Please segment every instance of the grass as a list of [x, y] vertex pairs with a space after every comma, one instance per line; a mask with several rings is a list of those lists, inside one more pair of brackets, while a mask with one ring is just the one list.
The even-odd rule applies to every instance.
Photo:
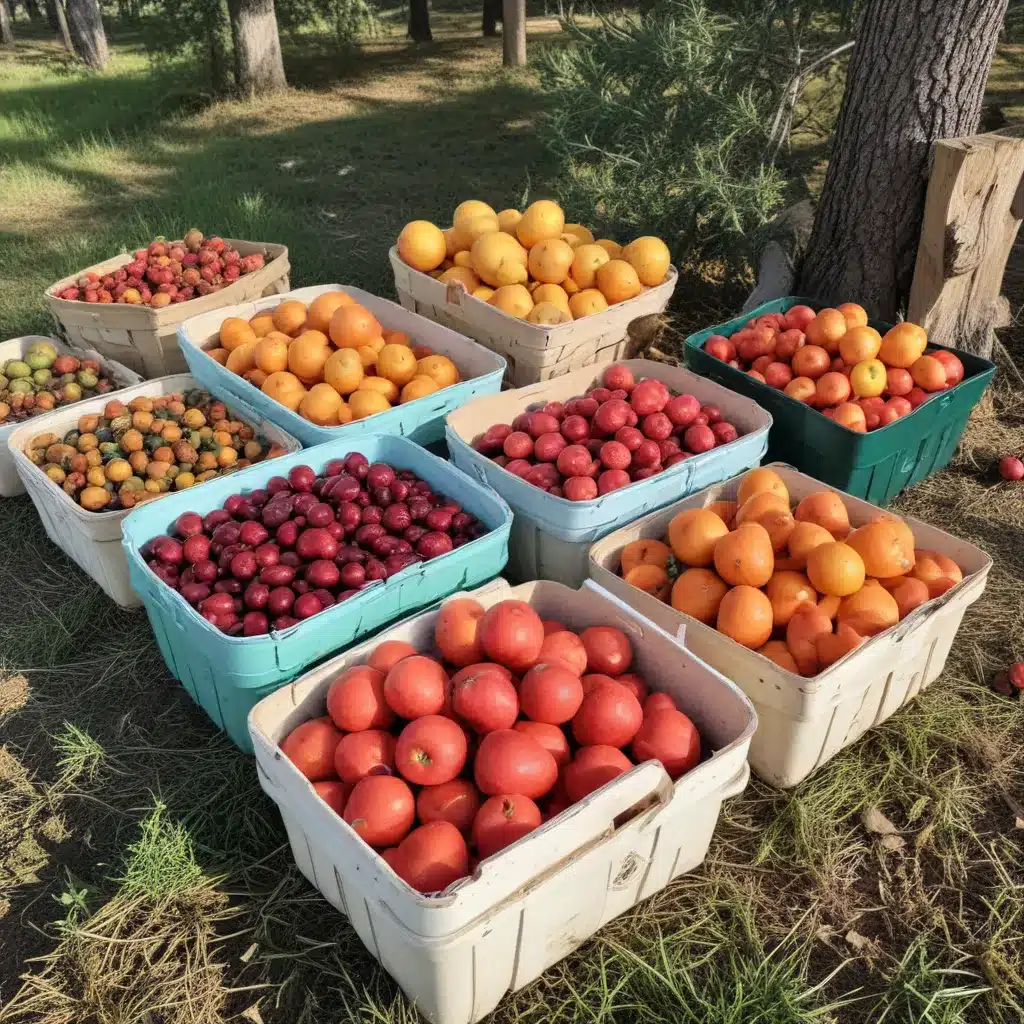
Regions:
[[[1022, 658], [1024, 549], [1018, 489], [993, 482], [989, 469], [997, 455], [1024, 447], [1020, 391], [1024, 330], [1006, 331], [997, 386], [975, 414], [952, 466], [900, 498], [896, 507], [983, 546], [996, 560], [983, 599], [969, 609], [940, 681], [789, 793], [753, 781], [746, 794], [726, 804], [705, 865], [619, 919], [497, 1009], [495, 1024], [698, 1022], [713, 1024], [1010, 1024], [1024, 1020], [1024, 878], [1020, 866], [1024, 788], [1024, 707], [979, 686], [1008, 661]], [[277, 811], [260, 790], [251, 761], [225, 741], [167, 673], [143, 614], [120, 611], [50, 543], [30, 501], [4, 500], [0, 524], [0, 936], [0, 1023], [218, 1022], [407, 1024], [417, 1015], [344, 921], [297, 873]], [[544, 105], [530, 73], [498, 72], [499, 41], [479, 39], [475, 12], [434, 12], [435, 44], [413, 47], [396, 30], [341, 58], [324, 39], [285, 39], [286, 65], [296, 88], [267, 102], [211, 101], [185, 62], [149, 64], [136, 32], [118, 29], [110, 71], [92, 76], [68, 67], [54, 46], [18, 24], [19, 46], [0, 57], [0, 337], [48, 329], [38, 295], [51, 281], [158, 233], [179, 233], [193, 224], [228, 235], [288, 243], [297, 285], [338, 279], [390, 295], [386, 248], [401, 224], [416, 215], [442, 219], [467, 195], [506, 206], [547, 191], [555, 175], [537, 129]], [[1020, 47], [1005, 47], [989, 83], [993, 116], [1020, 117]], [[797, 139], [797, 163], [812, 188], [821, 167], [820, 139]], [[713, 310], [682, 307], [674, 329], [686, 331], [734, 302], [720, 293]], [[1005, 286], [1015, 312], [1024, 305], [1024, 259], [1017, 252]], [[887, 843], [866, 825], [875, 811], [887, 816], [902, 843]], [[530, 34], [555, 38], [555, 22], [533, 19]]]

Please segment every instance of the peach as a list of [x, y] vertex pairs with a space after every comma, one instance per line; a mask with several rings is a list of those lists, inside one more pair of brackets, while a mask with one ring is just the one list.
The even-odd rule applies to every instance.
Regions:
[[795, 329], [800, 331], [804, 331], [806, 327], [816, 316], [815, 312], [811, 307], [804, 305], [797, 305], [790, 308], [784, 316], [784, 324], [787, 329]]
[[783, 389], [793, 380], [793, 374], [791, 369], [785, 362], [770, 362], [762, 372], [768, 385], [776, 389]]
[[819, 378], [816, 384], [816, 403], [819, 408], [829, 406], [836, 406], [846, 402], [850, 395], [851, 390], [850, 381], [841, 373], [830, 371]]
[[906, 396], [911, 405], [912, 409], [915, 409], [925, 402], [929, 396], [924, 390], [916, 386]]
[[804, 376], [794, 377], [784, 388], [784, 393], [799, 401], [809, 403], [816, 397], [816, 388], [815, 381], [808, 377]]
[[894, 367], [888, 369], [886, 374], [887, 382], [886, 389], [891, 396], [904, 396], [909, 394], [914, 385], [912, 376], [908, 370]]
[[913, 406], [907, 398], [901, 396], [897, 396], [889, 399], [886, 403], [886, 407], [896, 412], [898, 418], [906, 415], [913, 411]]
[[828, 371], [831, 361], [829, 354], [823, 347], [813, 344], [807, 344], [797, 350], [792, 359], [793, 372], [799, 376], [806, 377], [816, 380]]
[[962, 363], [953, 352], [943, 349], [937, 349], [926, 354], [941, 362], [946, 370], [946, 381], [949, 386], [955, 386], [963, 379], [965, 371]]
[[[847, 324], [848, 330], [866, 326], [868, 322], [868, 316], [866, 310], [861, 306], [855, 303], [841, 303], [837, 308], [842, 313]], [[858, 360], [849, 360], [853, 362]]]
[[871, 327], [865, 326], [851, 326], [849, 330], [842, 336], [839, 342], [839, 352], [845, 363], [854, 364], [867, 360], [875, 359], [881, 345], [881, 335]]
[[763, 383], [766, 383], [765, 377], [760, 372], [753, 370], [747, 371], [747, 375]]
[[926, 392], [933, 392], [944, 390], [947, 386], [946, 369], [941, 361], [932, 356], [922, 356], [914, 362], [910, 368], [911, 375], [916, 385]]
[[887, 332], [882, 341], [878, 356], [888, 367], [910, 368], [916, 360], [923, 355], [927, 342], [927, 333], [918, 325], [906, 321], [896, 325]]
[[805, 331], [809, 344], [821, 346], [830, 354], [836, 354], [839, 350], [839, 342], [847, 330], [847, 323], [842, 313], [835, 309], [827, 308], [820, 311], [814, 319], [806, 326]]
[[866, 417], [861, 407], [851, 402], [844, 402], [835, 408], [832, 418], [841, 425], [854, 432], [866, 432]]

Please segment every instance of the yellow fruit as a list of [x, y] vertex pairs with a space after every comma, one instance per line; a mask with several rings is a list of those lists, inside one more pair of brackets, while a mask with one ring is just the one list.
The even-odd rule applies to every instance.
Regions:
[[459, 371], [453, 362], [448, 358], [439, 354], [433, 354], [418, 360], [416, 375], [429, 377], [434, 380], [439, 388], [449, 387], [459, 381]]
[[255, 341], [257, 337], [251, 325], [243, 319], [235, 317], [229, 317], [222, 322], [220, 329], [220, 342], [222, 347], [230, 351], [244, 344]]
[[445, 239], [446, 247], [445, 255], [447, 259], [454, 259], [458, 252], [463, 251], [461, 247], [461, 237], [454, 227], [444, 228], [442, 232]]
[[369, 371], [375, 366], [377, 350], [369, 345], [364, 345], [355, 350], [359, 356], [362, 365], [365, 371]]
[[255, 351], [259, 342], [254, 339], [231, 350], [226, 363], [227, 369], [236, 374], [242, 375], [255, 368]]
[[599, 239], [594, 243], [605, 249], [611, 259], [615, 259], [620, 258], [622, 251], [622, 246], [613, 240], [609, 239]]
[[408, 383], [416, 374], [417, 362], [416, 358], [409, 346], [393, 344], [386, 344], [377, 355], [377, 373], [401, 387]]
[[560, 284], [540, 283], [530, 290], [535, 304], [552, 303], [569, 312], [569, 297]]
[[398, 254], [404, 262], [415, 269], [425, 272], [435, 269], [445, 260], [447, 246], [444, 234], [436, 225], [424, 220], [417, 220], [405, 225], [398, 239]]
[[307, 313], [305, 304], [297, 300], [287, 300], [279, 305], [273, 312], [273, 320], [276, 329], [287, 335], [294, 336], [302, 329], [306, 321]]
[[305, 388], [296, 376], [288, 372], [276, 372], [269, 375], [261, 389], [267, 395], [293, 411], [297, 410], [306, 392]]
[[453, 226], [459, 227], [476, 217], [483, 215], [497, 216], [496, 212], [488, 204], [478, 200], [466, 200], [457, 206], [453, 215]]
[[570, 271], [570, 275], [575, 283], [582, 289], [595, 287], [597, 270], [611, 258], [604, 248], [596, 244], [582, 244], [574, 250], [574, 256]]
[[636, 270], [626, 260], [610, 260], [597, 269], [596, 280], [597, 287], [610, 305], [627, 300], [640, 294], [642, 289]]
[[394, 402], [398, 400], [399, 394], [399, 388], [394, 382], [383, 377], [375, 376], [367, 376], [363, 378], [358, 389], [360, 391], [376, 391], [380, 393], [390, 402]]
[[564, 226], [564, 213], [558, 204], [550, 200], [539, 200], [529, 206], [516, 226], [516, 233], [519, 240], [528, 250], [545, 239], [557, 239], [562, 233]]
[[508, 284], [526, 283], [527, 278], [526, 264], [522, 248], [513, 236], [500, 232], [491, 232], [480, 237], [474, 242], [470, 254], [471, 266], [480, 279], [495, 288]]
[[558, 237], [563, 241], [567, 243], [571, 248], [575, 248], [583, 243], [579, 236], [571, 233], [564, 232]]
[[467, 243], [465, 247], [469, 248], [476, 239], [485, 234], [499, 232], [499, 224], [496, 214], [481, 214], [462, 222], [457, 228], [459, 238]]
[[573, 319], [570, 312], [565, 307], [549, 302], [536, 303], [526, 318], [528, 322], [541, 325], [557, 325], [569, 322]]
[[608, 303], [602, 293], [594, 287], [580, 291], [569, 298], [569, 308], [572, 315], [576, 319], [602, 312], [608, 308]]
[[272, 316], [269, 312], [261, 312], [252, 318], [249, 322], [249, 326], [258, 338], [262, 338], [275, 329]]
[[379, 391], [359, 389], [348, 398], [348, 406], [354, 420], [359, 420], [391, 408], [391, 402]]
[[576, 236], [581, 244], [594, 243], [594, 237], [590, 230], [583, 225], [571, 223], [568, 223], [563, 226], [563, 234], [568, 234]]
[[258, 368], [254, 368], [243, 374], [244, 379], [260, 389], [268, 376], [268, 373]]
[[497, 214], [498, 218], [499, 228], [502, 232], [514, 233], [517, 226], [522, 217], [522, 213], [515, 209], [510, 208], [501, 211]]
[[529, 272], [535, 279], [545, 283], [556, 284], [565, 279], [574, 260], [574, 250], [568, 243], [560, 239], [546, 239], [533, 246], [530, 250], [528, 264]]
[[322, 332], [312, 330], [304, 332], [292, 342], [288, 349], [288, 370], [302, 380], [316, 382], [323, 379], [324, 366], [332, 351], [328, 338]]
[[272, 332], [272, 334], [261, 338], [256, 344], [254, 352], [254, 359], [256, 367], [268, 374], [287, 369], [289, 344], [287, 340], [283, 340], [279, 332]]
[[455, 253], [453, 260], [455, 268], [463, 267], [466, 268], [471, 268], [471, 256], [469, 250], [461, 250]]
[[462, 266], [456, 265], [443, 273], [439, 279], [441, 283], [446, 284], [454, 281], [461, 283], [467, 292], [471, 292], [480, 285], [480, 280], [475, 272], [467, 266]]
[[490, 299], [488, 303], [509, 315], [523, 320], [528, 315], [534, 304], [529, 291], [521, 284], [514, 284], [498, 288]]
[[320, 294], [309, 306], [304, 327], [327, 334], [329, 330], [329, 326], [334, 313], [340, 306], [353, 304], [354, 300], [346, 293], [337, 291]]
[[359, 351], [354, 349], [339, 349], [329, 356], [323, 367], [324, 381], [334, 389], [339, 395], [348, 395], [359, 387], [364, 378], [364, 366]]
[[423, 375], [417, 375], [401, 389], [400, 402], [404, 403], [415, 400], [433, 393], [439, 389], [437, 383], [431, 377]]
[[637, 274], [641, 284], [652, 287], [662, 283], [668, 271], [671, 257], [668, 247], [661, 239], [654, 236], [643, 236], [633, 241], [622, 250], [621, 258], [632, 265]]
[[337, 425], [339, 421], [339, 410], [343, 404], [341, 397], [335, 389], [327, 383], [319, 383], [309, 390], [300, 403], [298, 410], [299, 414], [308, 420], [318, 425], [325, 426]]
[[494, 289], [486, 285], [482, 285], [472, 291], [471, 296], [485, 302], [489, 301], [489, 300], [494, 293]]
[[332, 317], [329, 330], [330, 338], [338, 348], [357, 348], [368, 343], [382, 334], [382, 327], [373, 314], [360, 305], [353, 304], [338, 309]]
[[582, 290], [570, 276], [560, 283], [560, 286], [566, 293], [570, 297]]

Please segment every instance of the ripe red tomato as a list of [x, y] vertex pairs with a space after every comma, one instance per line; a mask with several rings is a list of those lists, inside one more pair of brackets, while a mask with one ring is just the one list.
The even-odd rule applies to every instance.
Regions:
[[561, 622], [557, 620], [546, 619], [541, 622], [546, 636], [556, 632], [566, 631], [566, 626]]
[[501, 729], [507, 730], [511, 728], [519, 714], [519, 699], [515, 687], [509, 679], [493, 668], [482, 668], [453, 684], [452, 707], [456, 715], [478, 733], [482, 734]]
[[587, 668], [589, 672], [602, 673], [616, 677], [629, 669], [632, 662], [633, 653], [630, 641], [624, 632], [614, 627], [602, 626], [593, 626], [584, 630], [580, 637], [587, 653]]
[[582, 746], [573, 760], [562, 772], [567, 796], [574, 803], [580, 800], [624, 772], [630, 770], [633, 766], [629, 759], [621, 750], [609, 745]]
[[396, 845], [406, 834], [412, 826], [415, 815], [415, 803], [412, 791], [405, 781], [395, 776], [383, 775], [371, 775], [358, 782], [353, 789], [345, 808], [344, 819], [365, 842], [374, 847], [384, 847]]
[[483, 606], [473, 598], [459, 598], [444, 602], [435, 621], [435, 643], [446, 661], [453, 665], [461, 667], [480, 661], [484, 658], [479, 636], [479, 624], [485, 613]]
[[616, 684], [603, 684], [591, 690], [585, 697], [572, 723], [573, 735], [581, 745], [606, 744], [615, 747], [623, 747], [629, 743], [640, 727], [643, 717], [641, 705], [627, 688]]
[[647, 685], [643, 678], [636, 672], [628, 672], [616, 677], [614, 681], [621, 685], [626, 686], [633, 694], [641, 705], [643, 705], [648, 696], [649, 690]]
[[677, 710], [674, 699], [669, 694], [661, 692], [649, 694], [643, 704], [643, 710], [644, 718], [660, 710]]
[[351, 785], [343, 782], [335, 781], [322, 781], [313, 783], [313, 788], [323, 801], [339, 816], [343, 815], [345, 805], [352, 789]]
[[481, 802], [480, 794], [473, 783], [469, 780], [456, 778], [436, 786], [426, 786], [420, 792], [416, 801], [416, 809], [419, 820], [424, 824], [439, 820], [448, 821], [464, 832], [468, 832]]
[[472, 837], [482, 859], [498, 852], [541, 825], [541, 813], [534, 801], [520, 794], [492, 796], [480, 808], [472, 825]]
[[534, 721], [558, 725], [571, 720], [579, 709], [584, 697], [583, 686], [578, 676], [570, 669], [560, 664], [549, 664], [541, 662], [528, 671], [523, 678], [519, 690], [519, 699], [524, 714]]
[[447, 821], [435, 821], [416, 828], [402, 840], [391, 863], [396, 873], [412, 887], [422, 893], [440, 892], [453, 882], [469, 874], [469, 853], [465, 839], [456, 827]]
[[343, 735], [336, 727], [330, 717], [325, 716], [302, 723], [290, 732], [281, 743], [281, 750], [304, 776], [312, 782], [337, 778], [334, 762], [335, 750]]
[[353, 785], [382, 767], [390, 769], [395, 765], [395, 738], [388, 732], [381, 730], [366, 730], [361, 732], [348, 734], [338, 743], [335, 754], [335, 768], [340, 779]]
[[398, 847], [390, 847], [380, 851], [381, 858], [397, 873], [398, 855]]
[[515, 723], [512, 729], [532, 738], [551, 754], [559, 768], [568, 763], [571, 758], [571, 754], [567, 736], [559, 726], [542, 722], [521, 720]]
[[518, 673], [526, 671], [537, 661], [544, 639], [544, 629], [542, 621], [532, 607], [523, 601], [509, 600], [501, 602], [487, 610], [479, 624], [479, 635], [484, 651], [488, 658]]
[[448, 718], [438, 715], [428, 715], [411, 722], [405, 726], [399, 736], [395, 750], [395, 765], [399, 773], [411, 783], [430, 786], [447, 782], [453, 779], [463, 770], [467, 756], [467, 740], [460, 725]]
[[444, 706], [447, 676], [440, 664], [432, 658], [414, 654], [399, 661], [387, 674], [384, 685], [384, 695], [388, 705], [398, 716], [410, 720], [426, 715], [437, 715]]
[[534, 739], [520, 732], [509, 729], [487, 733], [482, 739], [474, 763], [474, 775], [477, 786], [484, 794], [491, 796], [512, 793], [520, 793], [533, 799], [540, 797], [549, 791], [557, 779], [558, 770], [553, 756]]
[[327, 695], [327, 711], [339, 729], [349, 732], [355, 732], [370, 729], [387, 729], [394, 720], [394, 715], [384, 699], [384, 674], [367, 665], [360, 665], [347, 670], [331, 683]]
[[580, 638], [573, 633], [566, 631], [561, 631], [547, 635], [544, 640], [538, 660], [538, 662], [560, 661], [581, 677], [586, 670], [587, 662], [587, 655], [586, 650]]
[[638, 763], [653, 759], [661, 762], [672, 779], [676, 779], [696, 765], [700, 758], [700, 739], [697, 729], [686, 715], [673, 709], [657, 711], [647, 715], [633, 739], [632, 748], [633, 755]]
[[583, 689], [584, 695], [588, 694], [592, 690], [599, 686], [608, 684], [619, 685], [617, 679], [601, 673], [591, 673], [583, 676], [581, 682]]
[[367, 660], [367, 664], [386, 676], [397, 663], [405, 658], [419, 653], [414, 646], [404, 641], [396, 640], [383, 641], [376, 647]]

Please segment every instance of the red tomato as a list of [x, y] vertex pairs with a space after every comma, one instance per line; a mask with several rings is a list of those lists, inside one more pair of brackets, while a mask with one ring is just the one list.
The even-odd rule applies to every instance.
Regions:
[[423, 893], [440, 892], [453, 882], [469, 874], [469, 853], [465, 839], [456, 827], [447, 821], [434, 821], [414, 829], [400, 843], [392, 863], [395, 872], [412, 887]]
[[638, 763], [653, 759], [661, 762], [672, 779], [677, 778], [694, 767], [700, 760], [700, 739], [697, 729], [686, 715], [676, 709], [657, 711], [646, 716], [632, 743], [633, 756]]
[[564, 732], [559, 726], [542, 722], [521, 720], [515, 723], [514, 730], [532, 738], [551, 754], [559, 768], [568, 763], [571, 758], [568, 740]]
[[461, 771], [465, 764], [467, 755], [467, 740], [460, 725], [448, 718], [438, 715], [428, 715], [415, 720], [405, 726], [399, 736], [395, 750], [395, 765], [399, 773], [410, 782], [419, 785], [438, 785], [454, 779]]
[[509, 600], [498, 603], [487, 610], [480, 623], [479, 634], [483, 648], [488, 658], [518, 673], [526, 671], [537, 661], [544, 639], [544, 630], [542, 622], [532, 607], [523, 601]]
[[424, 824], [439, 820], [448, 821], [465, 833], [469, 830], [481, 802], [480, 795], [474, 784], [470, 780], [456, 778], [436, 786], [426, 786], [420, 792], [416, 801], [416, 809], [419, 820]]
[[623, 747], [629, 743], [640, 727], [643, 719], [643, 713], [640, 704], [627, 688], [616, 684], [604, 684], [593, 689], [586, 695], [572, 723], [573, 735], [581, 745], [606, 744], [615, 747]]
[[556, 763], [551, 754], [534, 739], [520, 732], [510, 729], [491, 732], [483, 737], [475, 759], [474, 775], [477, 786], [485, 794], [491, 796], [510, 793], [520, 793], [533, 799], [543, 796], [555, 783], [558, 772]]
[[566, 631], [566, 626], [558, 620], [542, 620], [542, 625], [546, 636], [556, 632]]
[[674, 699], [669, 694], [660, 692], [650, 694], [643, 703], [643, 714], [646, 717], [660, 710], [677, 710]]
[[459, 669], [452, 677], [452, 683], [456, 684], [480, 671], [487, 670], [492, 670], [499, 673], [509, 680], [513, 679], [511, 671], [505, 667], [492, 662], [478, 662]]
[[616, 677], [629, 669], [632, 662], [632, 647], [629, 639], [623, 631], [614, 627], [602, 626], [593, 626], [584, 630], [580, 637], [584, 645], [587, 656], [587, 668], [589, 672], [602, 673]]
[[398, 847], [391, 847], [380, 851], [380, 855], [385, 862], [397, 873], [398, 854]]
[[633, 694], [642, 706], [647, 698], [649, 691], [646, 683], [638, 673], [634, 672], [629, 672], [616, 677], [614, 681], [621, 685], [626, 686]]
[[352, 789], [350, 784], [337, 781], [321, 781], [313, 783], [313, 788], [323, 801], [339, 816], [343, 815], [345, 805]]
[[607, 745], [582, 746], [573, 760], [563, 771], [563, 775], [566, 793], [570, 801], [575, 803], [610, 781], [633, 767], [628, 757], [615, 747]]
[[392, 846], [401, 841], [412, 826], [415, 815], [415, 803], [412, 791], [406, 782], [396, 776], [382, 775], [371, 775], [358, 782], [353, 789], [345, 808], [344, 819], [365, 842], [374, 847]]
[[386, 729], [393, 723], [394, 715], [384, 699], [384, 674], [364, 664], [347, 670], [331, 683], [327, 695], [327, 711], [340, 730], [355, 732], [370, 729]]
[[393, 640], [383, 642], [376, 647], [367, 660], [367, 665], [386, 675], [400, 661], [409, 656], [415, 655], [419, 652], [410, 644], [404, 641]]
[[585, 647], [579, 637], [569, 631], [561, 631], [549, 634], [544, 639], [538, 661], [542, 662], [557, 661], [564, 663], [580, 677], [585, 672], [587, 664], [587, 655]]
[[560, 664], [539, 663], [524, 676], [519, 689], [519, 698], [523, 712], [533, 721], [557, 725], [571, 720], [579, 709], [584, 696], [582, 683], [577, 675], [570, 669]]
[[435, 643], [446, 661], [456, 666], [463, 667], [483, 660], [483, 652], [479, 637], [479, 625], [485, 611], [482, 605], [472, 598], [460, 598], [444, 602], [435, 621]]
[[583, 676], [581, 682], [583, 689], [584, 695], [588, 694], [592, 690], [599, 686], [608, 684], [619, 685], [618, 681], [614, 677], [599, 673], [591, 673]]
[[514, 684], [500, 673], [490, 668], [481, 668], [453, 685], [452, 707], [456, 715], [478, 733], [487, 733], [497, 730], [509, 730], [519, 715], [519, 701]]
[[335, 754], [335, 768], [340, 779], [350, 784], [354, 784], [382, 767], [393, 768], [395, 763], [395, 738], [389, 733], [382, 730], [367, 730], [360, 732], [347, 734], [337, 746]]
[[534, 801], [520, 794], [492, 796], [480, 808], [472, 825], [472, 837], [481, 858], [487, 858], [508, 846], [541, 825], [541, 813]]
[[426, 715], [437, 715], [444, 706], [447, 677], [441, 665], [432, 658], [414, 654], [403, 659], [388, 672], [384, 685], [384, 695], [388, 705], [400, 717], [410, 720]]
[[282, 752], [309, 781], [331, 780], [337, 777], [334, 762], [335, 750], [342, 737], [342, 733], [336, 728], [330, 717], [326, 716], [302, 723], [290, 732], [281, 743]]

